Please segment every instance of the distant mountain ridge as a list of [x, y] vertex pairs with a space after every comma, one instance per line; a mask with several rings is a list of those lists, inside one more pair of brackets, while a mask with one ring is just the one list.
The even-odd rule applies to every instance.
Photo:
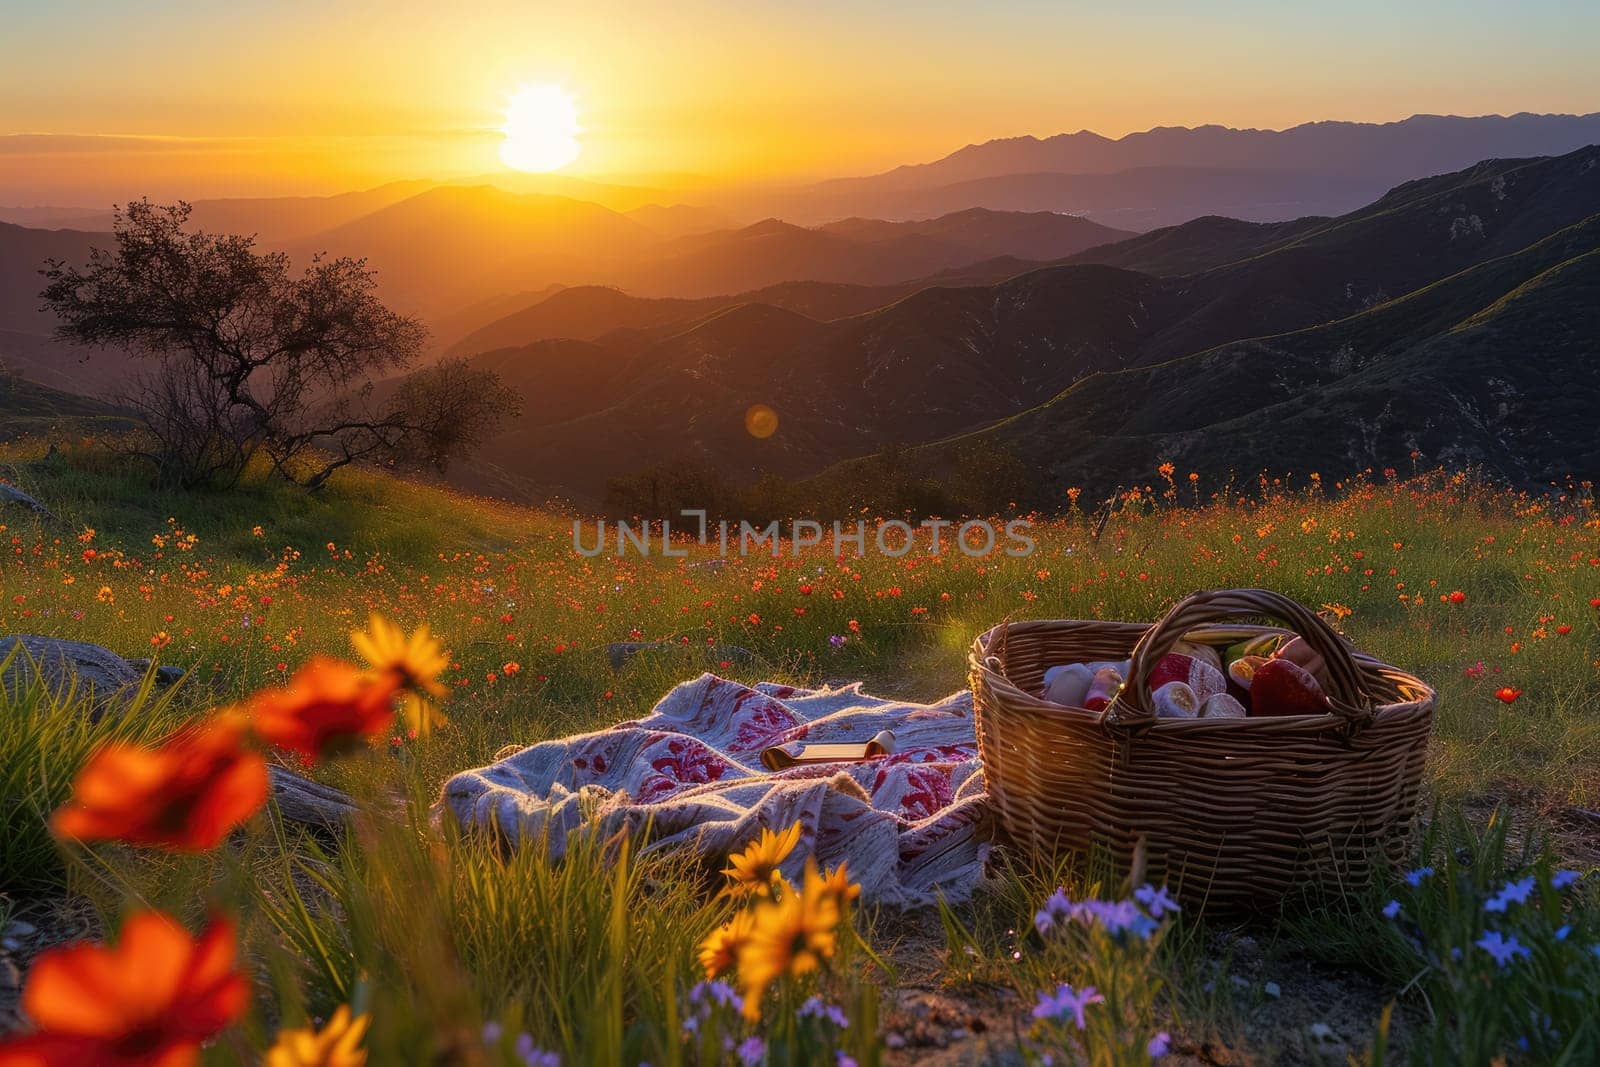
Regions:
[[930, 163], [905, 165], [872, 177], [823, 183], [823, 188], [849, 182], [880, 181], [906, 188], [922, 188], [1002, 175], [1050, 172], [1075, 174], [1108, 173], [1142, 167], [1200, 167], [1390, 176], [1392, 180], [1456, 170], [1490, 158], [1523, 158], [1559, 154], [1600, 141], [1600, 112], [1581, 115], [1520, 113], [1509, 116], [1462, 117], [1419, 114], [1394, 122], [1312, 121], [1282, 130], [1240, 129], [1212, 124], [1195, 127], [1158, 127], [1112, 139], [1087, 130], [1041, 138], [1026, 135], [970, 145]]
[[1392, 123], [1309, 122], [1283, 130], [1236, 129], [1222, 126], [1159, 127], [1113, 139], [1087, 130], [1044, 137], [1012, 137], [969, 145], [931, 162], [901, 166], [879, 174], [831, 180], [795, 189], [765, 206], [799, 223], [854, 214], [901, 219], [979, 206], [1002, 210], [1048, 210], [1078, 213], [1109, 225], [1145, 230], [1211, 214], [1255, 221], [1279, 221], [1315, 214], [1336, 215], [1355, 209], [1401, 181], [1458, 170], [1485, 159], [1557, 156], [1600, 141], [1600, 115], [1520, 115], [1473, 117], [1418, 115]]

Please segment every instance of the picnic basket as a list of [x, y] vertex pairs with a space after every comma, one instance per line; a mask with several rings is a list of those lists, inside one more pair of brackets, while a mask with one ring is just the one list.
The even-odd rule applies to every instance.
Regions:
[[[1377, 865], [1402, 862], [1418, 798], [1435, 703], [1435, 692], [1415, 676], [1356, 651], [1322, 619], [1290, 598], [1264, 589], [1194, 592], [1154, 625], [1078, 620], [1009, 622], [977, 637], [969, 659], [978, 740], [989, 793], [1002, 835], [1025, 854], [1052, 860], [1067, 852], [1102, 853], [1125, 873], [1141, 850], [1145, 879], [1168, 883], [1182, 899], [1207, 911], [1257, 911], [1276, 907], [1291, 890], [1314, 883], [1337, 891], [1366, 885]], [[1180, 640], [1226, 645], [1266, 633], [1298, 633], [1325, 659], [1330, 714], [1220, 719], [1156, 719], [1147, 684], [1148, 670]], [[1048, 703], [1037, 696], [1048, 667], [1067, 662], [1125, 659], [1131, 655], [1130, 679], [1104, 713]], [[1272, 618], [1284, 627], [1240, 622]]]

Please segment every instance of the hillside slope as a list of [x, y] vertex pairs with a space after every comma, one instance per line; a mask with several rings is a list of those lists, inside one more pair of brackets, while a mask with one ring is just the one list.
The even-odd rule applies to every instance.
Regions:
[[[1450, 466], [1479, 465], [1523, 484], [1538, 484], [1600, 475], [1600, 440], [1593, 431], [1600, 404], [1600, 214], [1509, 256], [1483, 263], [1433, 285], [1327, 326], [1227, 345], [1153, 366], [1090, 376], [1045, 404], [985, 429], [915, 450], [914, 459], [930, 470], [953, 464], [962, 449], [1005, 449], [1042, 475], [1036, 488], [1043, 501], [1076, 484], [1097, 492], [1149, 481], [1162, 461], [1218, 479], [1234, 473], [1250, 480], [1258, 470], [1345, 473], [1366, 467], [1407, 466], [1411, 452]], [[848, 465], [818, 479], [821, 484], [849, 479]]]

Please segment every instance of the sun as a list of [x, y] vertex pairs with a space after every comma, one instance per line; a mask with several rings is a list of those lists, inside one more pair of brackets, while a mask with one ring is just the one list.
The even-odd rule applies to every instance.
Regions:
[[581, 150], [576, 136], [582, 132], [574, 100], [561, 86], [550, 84], [522, 85], [513, 96], [506, 111], [500, 155], [503, 162], [514, 169], [531, 172], [544, 172], [559, 169], [575, 160]]

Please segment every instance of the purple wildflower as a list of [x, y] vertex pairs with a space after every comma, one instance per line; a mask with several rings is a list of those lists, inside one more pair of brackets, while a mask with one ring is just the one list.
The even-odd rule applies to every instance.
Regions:
[[1063, 1021], [1070, 1015], [1079, 1031], [1086, 1029], [1085, 1010], [1090, 1004], [1101, 1003], [1104, 999], [1093, 986], [1085, 987], [1081, 993], [1075, 993], [1070, 985], [1060, 984], [1054, 994], [1042, 992], [1032, 1014], [1035, 1019]]
[[835, 649], [841, 648], [847, 643], [847, 639], [844, 635], [835, 634], [829, 636], [828, 641], [831, 646]]
[[842, 1050], [839, 1050], [836, 1054], [836, 1063], [835, 1067], [858, 1067], [857, 1061]]
[[1087, 922], [1098, 922], [1113, 936], [1128, 932], [1141, 939], [1147, 939], [1157, 928], [1157, 924], [1131, 901], [1109, 901], [1089, 900], [1078, 905], [1076, 910], [1078, 919]]
[[1147, 1045], [1147, 1054], [1153, 1059], [1163, 1057], [1169, 1053], [1171, 1045], [1171, 1039], [1169, 1033], [1165, 1031], [1160, 1031], [1151, 1038]]
[[813, 995], [805, 1001], [797, 1011], [797, 1016], [802, 1019], [812, 1017], [829, 1021], [841, 1029], [848, 1027], [849, 1023], [848, 1018], [839, 1006], [826, 1003], [820, 996]]
[[1499, 966], [1504, 967], [1518, 956], [1526, 957], [1531, 955], [1530, 951], [1519, 943], [1515, 935], [1507, 939], [1497, 931], [1489, 931], [1474, 944], [1491, 956]]
[[1159, 920], [1166, 914], [1177, 913], [1181, 910], [1178, 904], [1171, 899], [1164, 885], [1158, 888], [1145, 884], [1134, 891], [1134, 898], [1144, 906], [1151, 918]]
[[1551, 886], [1557, 890], [1564, 889], [1580, 880], [1581, 876], [1577, 871], [1564, 869], [1556, 871], [1551, 879]]
[[1535, 879], [1531, 876], [1523, 879], [1509, 882], [1493, 897], [1485, 903], [1485, 912], [1505, 912], [1510, 903], [1525, 903], [1535, 884]]
[[1042, 935], [1047, 933], [1058, 924], [1072, 917], [1074, 913], [1074, 905], [1063, 889], [1058, 888], [1046, 901], [1043, 908], [1036, 913], [1034, 922], [1038, 932]]
[[481, 1031], [481, 1040], [484, 1045], [489, 1046], [498, 1044], [501, 1040], [503, 1033], [503, 1027], [499, 1022], [489, 1021], [484, 1024]]
[[1434, 873], [1434, 868], [1430, 866], [1424, 866], [1410, 872], [1405, 877], [1406, 882], [1413, 887], [1419, 887], [1422, 881]]
[[1389, 919], [1393, 919], [1397, 917], [1402, 909], [1399, 900], [1391, 900], [1386, 904], [1382, 910], [1383, 915]]
[[758, 1036], [752, 1035], [744, 1040], [738, 1047], [737, 1054], [742, 1067], [754, 1067], [764, 1061], [766, 1053], [766, 1047], [764, 1041]]

